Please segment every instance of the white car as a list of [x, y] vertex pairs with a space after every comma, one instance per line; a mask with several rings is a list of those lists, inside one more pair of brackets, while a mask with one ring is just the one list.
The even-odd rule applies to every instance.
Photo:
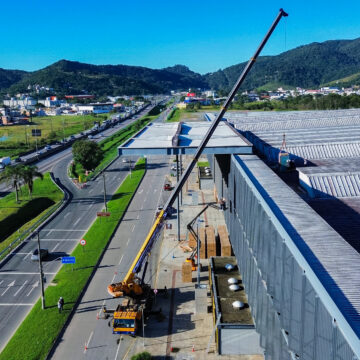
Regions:
[[127, 163], [129, 161], [125, 158], [123, 158], [122, 161], [123, 163]]

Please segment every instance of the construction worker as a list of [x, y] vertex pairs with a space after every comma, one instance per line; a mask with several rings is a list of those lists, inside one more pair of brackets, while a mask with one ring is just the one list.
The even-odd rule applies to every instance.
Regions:
[[63, 309], [64, 304], [64, 300], [61, 296], [58, 301], [58, 309], [59, 313], [61, 313]]

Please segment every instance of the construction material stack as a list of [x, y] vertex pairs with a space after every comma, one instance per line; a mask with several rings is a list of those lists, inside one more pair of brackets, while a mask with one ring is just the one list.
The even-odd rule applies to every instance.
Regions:
[[231, 256], [231, 246], [228, 234], [226, 227], [226, 225], [220, 225], [216, 228], [218, 229], [218, 235], [220, 243], [221, 249], [221, 256]]

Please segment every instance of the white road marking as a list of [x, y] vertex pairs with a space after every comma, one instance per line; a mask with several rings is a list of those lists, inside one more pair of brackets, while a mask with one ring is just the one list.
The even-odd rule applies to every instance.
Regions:
[[71, 214], [70, 212], [69, 212], [65, 214], [64, 217], [65, 218]]
[[11, 288], [9, 287], [13, 287], [15, 283], [15, 279], [14, 281], [10, 283], [0, 296], [2, 296]]
[[89, 190], [89, 194], [90, 194], [95, 190], [93, 188]]
[[39, 281], [37, 281], [37, 282], [33, 284], [31, 289], [26, 296], [29, 296], [34, 289], [39, 286]]
[[36, 304], [34, 303], [0, 303], [0, 306], [33, 306]]
[[[0, 276], [7, 275], [37, 275], [40, 273], [38, 272], [0, 272]], [[57, 273], [55, 272], [51, 272], [45, 273], [43, 274], [47, 275], [54, 275]]]
[[127, 244], [128, 246], [130, 239], [131, 238], [128, 238], [126, 246]]
[[135, 226], [134, 224], [131, 231], [133, 232], [135, 228]]
[[5, 281], [3, 280], [1, 280], [0, 285]]
[[51, 234], [53, 230], [52, 229], [48, 232], [47, 236]]
[[26, 255], [29, 253], [24, 252], [26, 253], [20, 252], [12, 252], [11, 255]]
[[17, 296], [17, 295], [23, 288], [26, 284], [27, 284], [28, 280], [25, 280], [25, 281], [21, 287], [17, 290], [13, 296]]
[[74, 224], [72, 225], [76, 226], [78, 224], [81, 219], [82, 218], [78, 218]]
[[[122, 255], [119, 261], [118, 265], [120, 265], [120, 264], [122, 260], [124, 255]], [[1, 286], [1, 282], [0, 284]]]
[[59, 243], [57, 243], [51, 251], [52, 252], [54, 252], [56, 248], [61, 244]]
[[113, 283], [116, 276], [116, 275], [115, 273], [111, 281], [111, 285]]
[[[87, 348], [88, 347], [90, 342], [93, 335], [93, 331], [92, 331], [86, 344], [86, 346]], [[85, 347], [84, 352], [85, 354], [86, 350], [86, 349]]]
[[138, 212], [137, 219], [138, 221], [140, 216]]
[[24, 260], [33, 253], [31, 252], [27, 253], [27, 254], [24, 258]]
[[[42, 242], [47, 241], [62, 241], [60, 242], [69, 241], [77, 241], [80, 239], [65, 239], [59, 238], [56, 238], [52, 239], [43, 239], [41, 240]], [[38, 240], [34, 240], [32, 241], [36, 241]]]
[[143, 189], [142, 189], [138, 191], [138, 194], [141, 194], [143, 191]]
[[86, 230], [74, 229], [52, 229], [52, 231], [58, 231], [65, 232], [65, 231], [69, 232], [76, 231], [80, 231], [84, 232], [88, 230], [84, 229]]
[[114, 360], [116, 360], [119, 352], [122, 340], [122, 336], [121, 335], [119, 342], [116, 353], [115, 358]]

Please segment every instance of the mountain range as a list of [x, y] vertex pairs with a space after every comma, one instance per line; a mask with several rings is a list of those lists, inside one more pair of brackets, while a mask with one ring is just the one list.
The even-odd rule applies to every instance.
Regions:
[[[61, 60], [40, 70], [31, 72], [0, 69], [0, 93], [5, 94], [13, 94], [27, 91], [29, 85], [39, 85], [53, 88], [58, 95], [88, 93], [99, 95], [109, 95], [162, 93], [181, 89], [196, 88], [222, 90], [229, 90], [240, 74], [246, 63], [242, 63], [204, 75], [199, 74], [182, 65], [177, 65], [161, 69], [154, 69], [138, 66], [116, 65], [95, 65], [65, 60]], [[341, 86], [360, 85], [360, 38], [352, 40], [332, 40], [320, 43], [313, 43], [295, 48], [275, 56], [267, 56], [259, 57], [255, 65], [241, 88], [250, 90], [260, 88], [271, 90], [279, 87], [292, 88], [297, 86], [307, 88], [317, 88], [323, 85], [336, 85]]]

